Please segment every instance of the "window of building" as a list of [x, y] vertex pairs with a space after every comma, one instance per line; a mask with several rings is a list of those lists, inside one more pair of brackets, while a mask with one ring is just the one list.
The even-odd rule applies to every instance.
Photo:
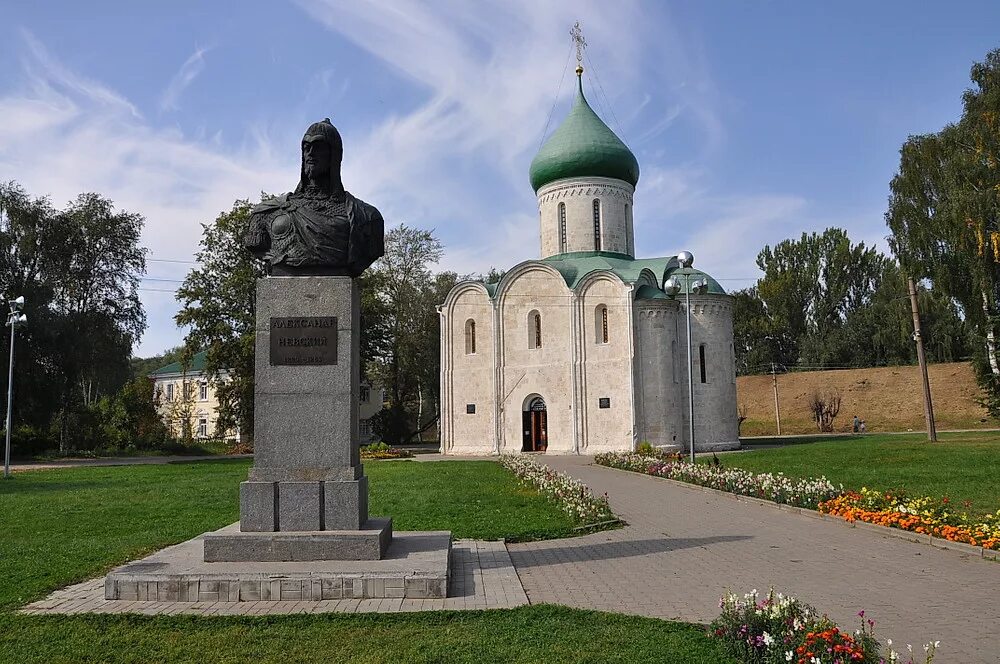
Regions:
[[540, 313], [536, 311], [532, 311], [528, 316], [528, 347], [533, 349], [542, 347], [542, 337], [541, 318]]
[[366, 385], [360, 385], [360, 403], [368, 403], [370, 399], [370, 387]]
[[208, 387], [207, 383], [203, 382], [199, 384], [199, 401], [208, 401]]
[[600, 199], [594, 199], [593, 202], [594, 237], [594, 247], [596, 251], [600, 251], [602, 248], [601, 235], [601, 216]]
[[370, 419], [359, 419], [359, 436], [364, 439], [370, 439], [372, 434], [371, 423]]
[[475, 414], [476, 412], [476, 404], [467, 404], [466, 407], [466, 413], [469, 414]]
[[476, 325], [474, 319], [470, 319], [466, 321], [465, 330], [465, 353], [468, 355], [476, 354]]
[[707, 383], [706, 360], [706, 348], [704, 344], [699, 346], [700, 373], [700, 377], [701, 383]]
[[559, 249], [560, 253], [566, 253], [567, 244], [566, 221], [566, 208], [565, 203], [559, 203], [558, 207], [559, 225]]
[[174, 383], [168, 383], [166, 387], [166, 401], [174, 401]]
[[208, 437], [208, 422], [207, 418], [201, 418], [198, 420], [197, 435], [200, 437]]
[[597, 306], [595, 313], [595, 341], [599, 344], [607, 344], [609, 341], [608, 316], [608, 307], [602, 304]]

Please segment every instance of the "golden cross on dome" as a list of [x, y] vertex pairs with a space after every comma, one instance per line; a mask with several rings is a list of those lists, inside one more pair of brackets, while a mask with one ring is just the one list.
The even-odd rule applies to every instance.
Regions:
[[570, 34], [575, 44], [576, 52], [576, 57], [578, 64], [576, 72], [579, 77], [583, 72], [583, 68], [582, 64], [584, 55], [584, 51], [587, 46], [586, 40], [583, 35], [582, 29], [579, 21], [576, 21], [573, 27], [570, 31]]

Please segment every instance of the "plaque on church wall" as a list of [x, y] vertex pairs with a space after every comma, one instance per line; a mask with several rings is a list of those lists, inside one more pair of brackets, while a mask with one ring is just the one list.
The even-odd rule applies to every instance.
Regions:
[[599, 408], [601, 409], [605, 409], [610, 408], [610, 398], [599, 398]]
[[475, 414], [476, 412], [476, 405], [474, 404], [467, 404], [466, 409], [466, 413], [469, 414]]
[[270, 366], [313, 366], [337, 364], [337, 317], [271, 317], [270, 322]]

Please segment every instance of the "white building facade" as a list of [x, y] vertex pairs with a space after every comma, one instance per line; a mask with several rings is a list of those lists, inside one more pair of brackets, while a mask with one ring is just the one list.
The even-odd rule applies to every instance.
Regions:
[[[529, 174], [538, 199], [541, 257], [512, 267], [498, 283], [467, 281], [457, 284], [441, 307], [441, 451], [445, 454], [496, 454], [522, 452], [585, 454], [634, 449], [642, 441], [666, 449], [689, 450], [687, 345], [684, 290], [672, 296], [663, 287], [680, 267], [676, 257], [635, 259], [632, 209], [639, 168], [635, 157], [588, 105], [580, 83], [572, 112], [537, 153]], [[732, 300], [712, 277], [699, 272], [680, 281], [706, 279], [708, 291], [690, 295], [695, 449], [701, 451], [738, 448]]]

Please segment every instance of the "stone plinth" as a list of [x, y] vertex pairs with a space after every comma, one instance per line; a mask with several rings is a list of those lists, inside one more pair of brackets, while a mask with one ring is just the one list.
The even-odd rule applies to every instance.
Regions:
[[[109, 600], [146, 600], [190, 602], [307, 601], [372, 598], [403, 598], [420, 599], [447, 597], [449, 559], [451, 554], [450, 531], [407, 532], [397, 534], [381, 560], [317, 560], [282, 562], [207, 562], [202, 558], [207, 540], [241, 536], [237, 523], [216, 531], [205, 534], [114, 569], [105, 578], [105, 598]], [[285, 534], [274, 534], [279, 541]]]
[[206, 543], [205, 560], [261, 560], [378, 559], [383, 555], [392, 536], [391, 520], [368, 521], [368, 486], [359, 455], [358, 418], [360, 366], [360, 307], [357, 281], [348, 277], [269, 277], [258, 280], [256, 303], [255, 394], [255, 460], [247, 481], [240, 486], [240, 538], [213, 536]]
[[204, 562], [235, 562], [258, 561], [264, 562], [348, 560], [377, 560], [383, 557], [392, 538], [392, 520], [371, 518], [361, 530], [340, 530], [264, 533], [254, 532], [208, 533], [204, 539]]

